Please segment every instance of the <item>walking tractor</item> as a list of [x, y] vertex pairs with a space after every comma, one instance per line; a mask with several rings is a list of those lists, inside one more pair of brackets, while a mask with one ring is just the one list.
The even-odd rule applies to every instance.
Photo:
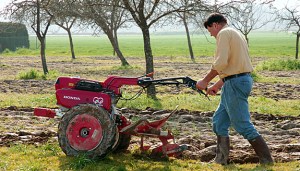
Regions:
[[57, 104], [59, 107], [58, 109], [34, 108], [34, 115], [53, 118], [56, 116], [61, 117], [58, 128], [58, 138], [59, 144], [64, 153], [69, 156], [75, 156], [81, 153], [85, 153], [88, 156], [93, 158], [98, 157], [103, 157], [110, 152], [115, 151], [122, 151], [128, 148], [132, 135], [141, 137], [141, 141], [140, 146], [141, 150], [146, 151], [150, 149], [150, 146], [144, 146], [143, 141], [143, 136], [156, 137], [160, 140], [162, 144], [152, 150], [151, 155], [156, 155], [174, 157], [180, 156], [187, 146], [183, 145], [179, 145], [175, 143], [174, 137], [170, 130], [162, 131], [161, 128], [169, 118], [175, 111], [172, 112], [167, 116], [159, 120], [150, 122], [143, 117], [137, 121], [133, 123], [127, 118], [117, 111], [116, 104], [122, 96], [121, 87], [125, 85], [136, 85], [145, 88], [151, 85], [184, 85], [197, 91], [205, 95], [204, 92], [196, 88], [196, 81], [188, 77], [181, 77], [158, 79], [152, 79], [152, 73], [141, 77], [134, 77], [108, 76], [106, 80], [102, 82], [72, 77], [59, 77], [55, 84]]

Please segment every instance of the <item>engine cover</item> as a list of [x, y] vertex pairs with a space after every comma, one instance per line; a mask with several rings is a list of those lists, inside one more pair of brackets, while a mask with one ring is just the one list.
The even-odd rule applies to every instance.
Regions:
[[57, 90], [65, 88], [75, 88], [76, 83], [80, 81], [81, 80], [80, 78], [72, 77], [59, 77], [56, 82], [55, 85], [55, 89]]
[[91, 80], [83, 79], [75, 77], [59, 77], [56, 82], [55, 84], [55, 88], [56, 90], [68, 88], [73, 89], [83, 90], [90, 91], [94, 91], [98, 92], [102, 91], [102, 83], [100, 82]]
[[85, 91], [81, 90], [71, 89], [58, 89], [56, 92], [56, 94], [57, 104], [64, 107], [69, 108], [71, 108], [79, 104], [94, 104], [105, 109], [109, 111], [111, 110], [111, 97], [107, 94], [100, 92]]

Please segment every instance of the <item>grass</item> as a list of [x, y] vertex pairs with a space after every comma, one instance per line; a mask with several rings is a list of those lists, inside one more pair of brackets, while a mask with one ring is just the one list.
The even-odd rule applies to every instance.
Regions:
[[268, 76], [268, 77], [260, 75], [261, 74], [257, 74], [256, 77], [256, 82], [269, 83], [276, 83], [289, 84], [293, 84], [297, 85], [300, 84], [300, 80], [299, 78], [295, 78], [289, 77], [291, 78], [286, 77], [288, 78], [280, 77], [276, 77]]
[[252, 74], [252, 76], [256, 82], [278, 83], [295, 84], [300, 84], [300, 79], [293, 77], [288, 78], [278, 77], [273, 77], [271, 76], [265, 77], [258, 73], [261, 71], [291, 71], [300, 70], [300, 61], [295, 59], [270, 59], [261, 62], [256, 65], [255, 70]]
[[[214, 111], [219, 103], [220, 96], [210, 97], [211, 101], [208, 100], [203, 96], [196, 94], [190, 95], [192, 94], [180, 94], [178, 95], [158, 95], [158, 102], [148, 98], [144, 95], [134, 100], [130, 101], [121, 101], [118, 103], [118, 107], [124, 107], [141, 109], [145, 109], [146, 107], [150, 107], [156, 109], [166, 109], [173, 110], [177, 104], [179, 105], [179, 109], [188, 109], [194, 111]], [[281, 100], [277, 101], [269, 98], [261, 97], [249, 97], [250, 109], [251, 112], [256, 112], [264, 114], [285, 115], [294, 116], [298, 116], [300, 108], [299, 104], [299, 100]]]
[[17, 78], [20, 79], [27, 80], [32, 79], [39, 80], [43, 79], [41, 80], [45, 80], [49, 79], [47, 80], [55, 79], [60, 75], [58, 71], [52, 70], [49, 71], [48, 74], [45, 75], [44, 73], [33, 68], [32, 68], [28, 71], [22, 71], [19, 73], [18, 74]]
[[5, 147], [0, 147], [0, 170], [5, 170], [9, 171], [16, 170], [28, 170], [32, 171], [51, 170], [55, 171], [62, 170], [75, 170], [88, 171], [92, 170], [107, 171], [143, 171], [141, 170], [154, 171], [158, 170], [163, 171], [188, 171], [192, 170], [211, 171], [217, 170], [222, 171], [230, 170], [231, 171], [278, 171], [276, 170], [285, 171], [296, 170], [300, 168], [299, 162], [277, 163], [271, 166], [263, 166], [255, 164], [233, 164], [226, 166], [216, 165], [218, 164], [203, 163], [198, 161], [185, 159], [181, 160], [171, 158], [164, 161], [157, 161], [148, 158], [141, 155], [129, 153], [117, 154], [111, 154], [101, 160], [92, 160], [88, 159], [83, 156], [75, 157], [66, 157], [59, 149], [58, 144], [45, 144], [37, 148], [31, 145], [15, 145], [9, 148]]
[[285, 116], [299, 116], [300, 107], [299, 104], [299, 100], [276, 100], [268, 98], [262, 97], [250, 97], [249, 100], [250, 107], [250, 111], [265, 114], [271, 114]]
[[[186, 109], [194, 111], [214, 111], [219, 103], [219, 96], [211, 97], [211, 101], [207, 100], [204, 96], [197, 94], [189, 94], [181, 93], [177, 95], [172, 95], [158, 94], [158, 100], [154, 100], [147, 98], [145, 94], [143, 94], [135, 100], [120, 100], [118, 104], [119, 108], [125, 107], [129, 108], [144, 109], [147, 107], [150, 107], [156, 109], [166, 109], [173, 110], [177, 104], [179, 105], [179, 109]], [[281, 100], [277, 101], [269, 98], [261, 97], [249, 97], [250, 109], [251, 112], [256, 112], [264, 114], [285, 115], [294, 116], [298, 116], [300, 108], [299, 104], [299, 100]], [[14, 106], [21, 107], [43, 107], [56, 108], [55, 94], [28, 94], [6, 93], [0, 93], [0, 97], [5, 100], [0, 101], [0, 107]], [[129, 98], [134, 96], [135, 94], [130, 94], [123, 94], [124, 98]]]
[[[295, 53], [295, 38], [293, 34], [291, 34], [280, 32], [254, 32], [249, 35], [250, 43], [250, 55], [253, 57], [273, 57], [271, 58], [284, 57], [293, 58]], [[154, 57], [171, 56], [169, 57], [183, 56], [189, 58], [189, 54], [186, 37], [185, 35], [161, 35], [151, 34], [151, 43]], [[98, 37], [92, 36], [78, 36], [74, 35], [73, 38], [76, 57], [91, 56], [113, 56], [113, 51], [110, 43], [105, 35], [102, 35]], [[143, 44], [142, 35], [119, 35], [120, 48], [125, 57], [133, 56], [144, 57]], [[207, 35], [192, 34], [191, 36], [195, 57], [208, 56], [213, 56], [215, 45], [215, 39]], [[46, 56], [71, 56], [67, 36], [48, 36], [46, 41], [47, 46], [46, 51]], [[37, 39], [33, 36], [30, 39], [30, 49], [19, 49], [15, 52], [6, 51], [2, 54], [5, 56], [14, 56], [19, 55], [36, 56], [40, 53]]]
[[264, 70], [273, 71], [277, 71], [294, 70], [300, 70], [300, 61], [295, 59], [296, 60], [289, 60], [291, 59], [286, 60], [280, 59], [271, 59], [273, 60], [269, 60], [261, 62], [260, 64], [256, 66], [256, 69], [260, 71]]
[[43, 107], [52, 107], [50, 108], [56, 107], [56, 101], [55, 94], [33, 94], [27, 93], [29, 94], [10, 93], [0, 93], [0, 98], [6, 100], [1, 100], [0, 103], [0, 107], [14, 106], [21, 107], [38, 107], [36, 106]]
[[27, 80], [32, 79], [43, 79], [44, 74], [40, 72], [39, 72], [35, 69], [30, 69], [29, 71], [21, 72], [19, 73], [18, 78], [21, 79]]

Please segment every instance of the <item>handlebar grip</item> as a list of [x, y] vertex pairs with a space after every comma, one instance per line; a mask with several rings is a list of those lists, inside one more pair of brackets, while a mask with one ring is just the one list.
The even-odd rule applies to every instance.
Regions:
[[185, 77], [183, 80], [183, 84], [185, 84], [189, 87], [195, 90], [197, 90], [196, 85], [197, 83], [198, 82], [188, 77]]
[[[208, 100], [210, 100], [206, 93], [205, 93], [201, 90], [196, 87], [197, 81], [194, 80], [188, 77], [187, 77], [183, 79], [183, 83], [186, 84], [186, 85], [194, 90], [195, 90], [199, 93], [204, 95], [204, 96], [208, 98]], [[207, 90], [207, 89], [208, 88], [204, 89]]]

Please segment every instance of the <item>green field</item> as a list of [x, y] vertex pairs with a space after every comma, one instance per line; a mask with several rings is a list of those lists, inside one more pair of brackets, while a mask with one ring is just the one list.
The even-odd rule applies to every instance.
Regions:
[[[249, 34], [250, 54], [253, 57], [290, 57], [294, 58], [295, 52], [295, 35], [282, 32], [257, 32]], [[177, 56], [188, 57], [189, 55], [186, 36], [183, 34], [153, 34], [151, 37], [152, 48], [154, 57], [167, 56]], [[94, 36], [84, 36], [74, 35], [73, 38], [76, 56], [113, 56], [113, 53], [111, 45], [106, 35]], [[125, 56], [131, 56], [142, 57], [144, 56], [143, 47], [143, 40], [142, 35], [137, 34], [135, 35], [125, 35], [121, 34], [119, 37], [119, 42], [121, 50]], [[192, 33], [191, 36], [193, 47], [195, 57], [208, 56], [214, 56], [215, 39], [209, 35], [201, 35]], [[48, 35], [46, 41], [46, 56], [70, 56], [69, 43], [68, 36], [54, 36]], [[30, 43], [31, 45], [30, 50], [26, 49], [21, 49], [14, 53], [6, 53], [2, 55], [39, 55], [39, 43], [35, 36], [30, 36]]]

